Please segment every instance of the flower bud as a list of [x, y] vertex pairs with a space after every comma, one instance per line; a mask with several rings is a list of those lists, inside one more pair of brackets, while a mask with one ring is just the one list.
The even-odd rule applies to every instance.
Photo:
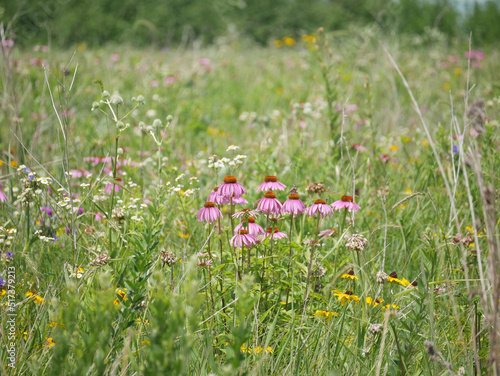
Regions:
[[119, 155], [123, 155], [124, 152], [123, 147], [122, 149], [121, 147], [117, 149], [117, 154]]
[[158, 128], [162, 126], [162, 123], [160, 119], [155, 119], [153, 122], [153, 127]]
[[96, 101], [94, 101], [92, 105], [92, 111], [96, 110], [95, 109], [100, 107], [100, 103]]
[[123, 103], [123, 99], [120, 95], [116, 94], [113, 94], [110, 99], [110, 102], [113, 104], [118, 105], [122, 105]]
[[110, 93], [108, 91], [104, 90], [102, 93], [102, 98], [104, 99], [108, 99], [110, 97]]
[[171, 123], [173, 121], [173, 117], [172, 115], [168, 115], [166, 119], [167, 121], [167, 123]]

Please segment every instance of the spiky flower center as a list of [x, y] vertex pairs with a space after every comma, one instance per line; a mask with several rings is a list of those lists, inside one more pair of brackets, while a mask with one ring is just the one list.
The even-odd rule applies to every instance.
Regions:
[[341, 201], [346, 202], [353, 202], [353, 197], [351, 196], [342, 196], [341, 199]]
[[235, 184], [237, 181], [236, 177], [228, 175], [226, 176], [225, 176], [223, 181], [224, 181], [225, 184]]
[[394, 278], [396, 278], [397, 280], [398, 276], [396, 272], [393, 272], [389, 274], [389, 277]]
[[345, 295], [353, 295], [353, 292], [349, 290], [348, 289], [345, 293]]
[[317, 200], [313, 203], [316, 204], [326, 204], [326, 202], [324, 200], [320, 199]]
[[273, 233], [279, 232], [278, 228], [274, 227], [275, 228], [270, 227], [272, 228], [267, 228], [267, 233], [271, 233], [275, 232]]
[[219, 188], [220, 187], [215, 187], [214, 190], [214, 192], [217, 192]]
[[417, 287], [418, 283], [417, 281], [413, 281], [411, 284], [411, 286], [416, 287]]
[[346, 274], [353, 276], [354, 276], [354, 272], [355, 271], [351, 270]]
[[290, 194], [288, 198], [291, 200], [299, 200], [299, 195], [297, 194]]
[[255, 219], [252, 217], [248, 217], [247, 219], [248, 223], [255, 223]]
[[267, 198], [275, 199], [276, 197], [276, 196], [273, 192], [269, 191], [270, 192], [265, 193], [264, 197]]
[[276, 182], [278, 181], [276, 176], [265, 176], [264, 182], [265, 180], [266, 184], [268, 182]]
[[240, 236], [241, 235], [248, 234], [248, 231], [244, 229], [240, 229], [238, 232]]
[[204, 207], [206, 208], [210, 208], [215, 207], [215, 204], [212, 202], [206, 202], [205, 204], [204, 202]]

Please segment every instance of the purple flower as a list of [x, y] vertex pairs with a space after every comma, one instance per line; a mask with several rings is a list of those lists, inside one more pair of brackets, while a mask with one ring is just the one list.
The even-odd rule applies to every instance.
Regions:
[[70, 228], [66, 226], [65, 228], [65, 232], [69, 234], [71, 230], [70, 229]]
[[246, 246], [244, 247], [249, 247], [253, 246], [256, 242], [256, 240], [254, 236], [248, 233], [248, 231], [244, 229], [240, 229], [242, 230], [239, 230], [237, 235], [233, 236], [230, 241], [230, 245], [236, 248]]
[[453, 145], [453, 155], [457, 155], [459, 152], [458, 146], [457, 145]]
[[82, 215], [84, 212], [84, 208], [83, 207], [79, 207], [78, 211], [78, 215]]
[[5, 202], [9, 199], [8, 198], [5, 193], [4, 193], [2, 189], [0, 189], [0, 202]]
[[272, 192], [270, 191], [266, 193], [264, 197], [256, 201], [254, 205], [257, 204], [257, 210], [263, 212], [267, 214], [277, 214], [281, 213], [282, 205], [280, 201], [276, 199], [276, 195]]
[[333, 212], [332, 208], [328, 205], [327, 205], [325, 201], [321, 199], [319, 199], [314, 202], [314, 204], [306, 209], [306, 213], [311, 217], [314, 215], [318, 215], [318, 214], [323, 218], [327, 216], [328, 215], [333, 214]]
[[248, 202], [245, 198], [241, 197], [233, 197], [233, 204], [244, 205], [248, 204]]
[[255, 236], [259, 235], [263, 235], [265, 232], [263, 228], [254, 221], [256, 220], [252, 217], [248, 217], [242, 222], [236, 226], [234, 230], [236, 234], [239, 233], [239, 230], [245, 229], [249, 232], [248, 233]]
[[284, 203], [282, 207], [282, 213], [285, 214], [290, 214], [295, 215], [304, 213], [306, 209], [305, 205], [300, 199], [296, 189], [295, 185], [290, 192], [290, 194], [288, 198]]
[[281, 191], [285, 190], [286, 186], [278, 181], [276, 176], [265, 176], [264, 182], [258, 186], [257, 191], [264, 191], [281, 190]]
[[6, 255], [8, 258], [12, 258], [13, 257], [13, 253], [9, 251], [8, 252], [7, 250]]
[[320, 238], [330, 237], [336, 235], [338, 231], [336, 230], [338, 229], [330, 228], [332, 229], [327, 229], [322, 231], [318, 234]]
[[4, 286], [6, 284], [4, 280], [2, 279], [4, 278], [0, 278], [0, 286]]
[[100, 221], [102, 218], [102, 213], [98, 212], [97, 212], [95, 216], [95, 220], [98, 221]]
[[245, 208], [240, 211], [233, 214], [233, 218], [238, 218], [244, 215], [248, 216], [249, 217], [255, 217], [259, 216], [259, 213], [250, 209]]
[[287, 235], [284, 233], [279, 231], [278, 228], [274, 227], [275, 228], [270, 227], [272, 228], [267, 228], [266, 233], [267, 233], [267, 237], [271, 237], [272, 239], [276, 239], [287, 238]]
[[217, 208], [216, 208], [214, 203], [212, 202], [206, 202], [203, 207], [198, 211], [196, 216], [197, 216], [198, 221], [201, 222], [205, 221], [209, 223], [210, 223], [217, 221], [220, 217], [221, 219], [222, 215], [221, 211]]
[[237, 181], [236, 177], [228, 175], [224, 179], [224, 183], [220, 185], [218, 190], [220, 195], [222, 195], [230, 198], [231, 197], [239, 197], [243, 194], [247, 193], [246, 189], [239, 183]]
[[358, 205], [353, 201], [353, 197], [351, 196], [343, 196], [342, 195], [341, 200], [336, 201], [330, 205], [332, 208], [339, 211], [345, 208], [345, 210], [346, 208], [349, 212], [354, 211], [354, 212], [360, 209], [359, 205]]
[[229, 204], [230, 202], [230, 198], [222, 195], [218, 192], [219, 188], [220, 187], [215, 187], [214, 189], [209, 195], [207, 199], [208, 202], [213, 202], [218, 205], [222, 205]]

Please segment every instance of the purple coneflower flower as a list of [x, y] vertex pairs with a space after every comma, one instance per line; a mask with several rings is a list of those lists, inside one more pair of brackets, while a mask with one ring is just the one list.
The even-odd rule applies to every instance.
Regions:
[[233, 197], [233, 204], [244, 205], [248, 204], [248, 201], [244, 198], [240, 196], [241, 197]]
[[279, 190], [283, 191], [286, 187], [285, 185], [279, 182], [278, 181], [276, 176], [265, 176], [264, 183], [260, 184], [256, 191], [264, 191]]
[[282, 213], [285, 214], [285, 213], [290, 214], [301, 214], [305, 212], [306, 208], [305, 204], [301, 201], [295, 187], [293, 187], [288, 198], [284, 203], [282, 207]]
[[252, 217], [248, 217], [235, 227], [235, 233], [239, 233], [239, 230], [244, 229], [248, 230], [248, 233], [255, 236], [264, 234], [265, 232], [263, 228], [254, 221], [256, 220]]
[[257, 210], [268, 214], [277, 214], [281, 213], [282, 205], [280, 201], [276, 199], [276, 195], [272, 192], [270, 191], [266, 193], [264, 197], [256, 201], [254, 205], [257, 204]]
[[356, 211], [360, 209], [360, 206], [355, 203], [352, 196], [342, 196], [340, 200], [336, 201], [330, 205], [332, 208], [339, 211], [343, 209], [344, 208], [351, 212], [351, 210], [355, 212]]
[[272, 239], [276, 239], [287, 238], [287, 235], [284, 233], [279, 231], [278, 228], [274, 227], [275, 228], [267, 228], [266, 232], [268, 237], [270, 236]]
[[207, 199], [208, 202], [213, 202], [218, 205], [222, 205], [229, 204], [230, 202], [230, 198], [222, 195], [218, 192], [219, 188], [220, 187], [215, 187], [214, 189], [209, 195]]
[[[8, 198], [1, 188], [0, 189], [0, 202], [5, 202], [9, 199]], [[4, 184], [0, 183], [0, 187], [4, 186], [2, 185]]]
[[231, 246], [232, 246], [236, 248], [246, 246], [244, 247], [249, 247], [253, 246], [256, 242], [256, 240], [254, 236], [248, 233], [248, 230], [242, 229], [240, 230], [239, 230], [237, 235], [233, 236], [230, 241]]
[[220, 217], [221, 219], [222, 215], [221, 211], [217, 208], [216, 208], [214, 203], [212, 202], [206, 202], [203, 207], [198, 211], [196, 216], [197, 216], [198, 221], [201, 222], [205, 221], [209, 223], [210, 223], [217, 221]]
[[220, 195], [228, 197], [234, 197], [238, 198], [239, 197], [243, 194], [247, 193], [246, 189], [239, 183], [237, 181], [236, 177], [228, 175], [224, 178], [224, 183], [220, 185], [218, 190]]
[[244, 215], [251, 217], [256, 217], [260, 214], [256, 211], [254, 211], [250, 209], [245, 208], [240, 211], [233, 214], [233, 218], [238, 218]]
[[319, 232], [318, 236], [321, 238], [330, 237], [335, 235], [339, 232], [338, 231], [337, 229], [331, 228], [332, 229], [327, 229], [320, 232]]
[[333, 213], [333, 212], [332, 208], [328, 205], [327, 205], [325, 201], [321, 199], [319, 199], [315, 201], [313, 205], [312, 205], [306, 209], [306, 213], [311, 217], [318, 214], [323, 218], [328, 215]]

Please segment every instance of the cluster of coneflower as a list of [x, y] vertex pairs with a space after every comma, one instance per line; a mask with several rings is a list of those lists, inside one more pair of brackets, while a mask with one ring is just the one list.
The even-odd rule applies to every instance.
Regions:
[[[342, 196], [340, 200], [334, 202], [330, 205], [321, 199], [316, 200], [313, 205], [307, 207], [300, 198], [297, 189], [293, 185], [287, 200], [283, 203], [278, 200], [274, 191], [284, 191], [287, 187], [278, 181], [277, 176], [266, 176], [263, 183], [258, 186], [257, 191], [267, 193], [254, 203], [255, 209], [244, 209], [233, 214], [233, 219], [242, 217], [243, 221], [234, 228], [235, 233], [230, 242], [231, 246], [237, 248], [250, 247], [265, 238], [270, 237], [274, 239], [287, 238], [286, 234], [281, 232], [275, 227], [263, 228], [255, 222], [255, 218], [261, 213], [266, 214], [268, 221], [273, 216], [289, 214], [293, 217], [305, 213], [311, 217], [316, 216], [322, 218], [333, 214], [334, 210], [356, 211], [360, 209], [351, 196]], [[212, 223], [218, 221], [222, 218], [222, 213], [219, 208], [223, 205], [240, 205], [249, 203], [243, 196], [248, 191], [237, 181], [236, 177], [228, 175], [220, 186], [215, 188], [209, 195], [207, 201], [197, 214], [198, 221]]]

